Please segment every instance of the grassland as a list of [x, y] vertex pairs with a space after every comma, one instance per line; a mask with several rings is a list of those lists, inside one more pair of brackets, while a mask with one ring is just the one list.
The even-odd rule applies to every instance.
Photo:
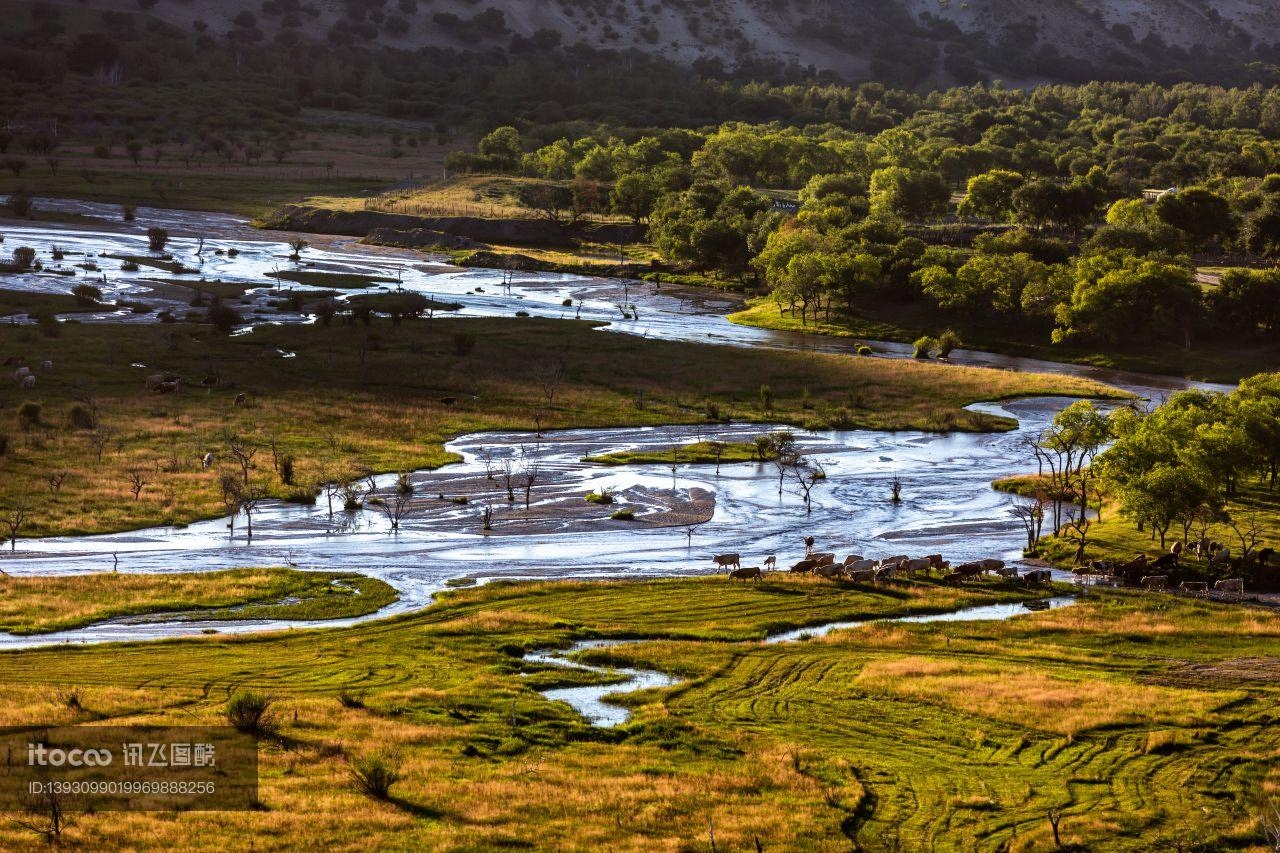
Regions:
[[674, 462], [681, 464], [729, 464], [741, 462], [762, 461], [761, 452], [753, 442], [723, 442], [719, 446], [707, 441], [649, 451], [626, 451], [586, 457], [583, 462], [606, 465], [670, 464]]
[[[1280, 788], [1274, 644], [1280, 636], [1280, 617], [1269, 611], [1108, 592], [1069, 608], [1031, 614], [1003, 623], [881, 624], [794, 645], [755, 643], [767, 630], [1017, 598], [1018, 591], [992, 582], [957, 591], [926, 582], [873, 589], [777, 575], [759, 584], [736, 584], [722, 577], [646, 582], [499, 584], [450, 593], [428, 611], [353, 628], [246, 638], [219, 637], [161, 643], [0, 653], [0, 723], [27, 726], [88, 721], [218, 723], [229, 695], [247, 686], [276, 698], [282, 741], [261, 746], [261, 809], [240, 813], [78, 814], [63, 842], [88, 847], [223, 849], [227, 837], [250, 840], [256, 849], [334, 848], [708, 850], [712, 830], [719, 849], [982, 849], [1055, 850], [1047, 814], [1060, 808], [1063, 844], [1092, 850], [1261, 849], [1261, 799]], [[598, 678], [520, 660], [521, 652], [595, 636], [646, 638], [643, 642], [592, 651], [593, 662], [658, 668], [685, 679], [678, 687], [623, 696], [636, 717], [618, 730], [592, 730], [566, 706], [545, 700], [536, 690]], [[386, 803], [365, 799], [350, 784], [349, 761], [384, 748], [400, 753], [405, 776]], [[3, 823], [0, 844], [13, 848], [32, 839], [13, 823]]]
[[362, 289], [381, 284], [395, 284], [397, 280], [393, 278], [352, 273], [336, 273], [313, 270], [280, 270], [267, 273], [267, 276], [308, 286], [343, 289]]
[[[322, 483], [370, 471], [400, 471], [441, 466], [455, 459], [441, 445], [461, 433], [483, 430], [695, 423], [705, 420], [711, 407], [720, 418], [826, 427], [834, 423], [877, 429], [975, 430], [1008, 428], [1009, 421], [960, 408], [973, 401], [1039, 394], [1105, 395], [1103, 386], [1071, 378], [801, 353], [765, 352], [598, 333], [588, 323], [556, 320], [456, 318], [348, 326], [271, 326], [228, 338], [203, 325], [134, 326], [63, 323], [58, 338], [43, 337], [34, 327], [0, 326], [0, 351], [37, 363], [49, 358], [57, 367], [32, 390], [0, 384], [0, 430], [8, 439], [0, 482], [0, 507], [30, 504], [24, 535], [89, 533], [186, 522], [222, 514], [219, 473], [243, 472], [228, 453], [230, 434], [245, 440], [253, 453], [248, 472], [252, 484], [266, 495], [309, 501]], [[171, 396], [148, 393], [144, 378], [162, 372], [184, 377], [185, 387]], [[282, 458], [293, 457], [292, 484], [281, 482]], [[774, 401], [767, 410], [759, 403], [761, 384], [771, 387]], [[198, 460], [209, 451], [217, 456], [215, 470], [203, 471]], [[39, 405], [36, 421], [17, 414], [28, 401]], [[61, 490], [52, 489], [48, 478], [67, 471]], [[84, 409], [92, 413], [97, 428], [85, 429]], [[135, 474], [145, 482], [136, 498], [131, 487]]]
[[381, 580], [344, 572], [317, 572], [278, 568], [256, 568], [180, 574], [123, 574], [114, 572], [86, 575], [34, 576], [0, 575], [0, 631], [16, 634], [36, 634], [69, 629], [117, 618], [158, 615], [170, 620], [253, 619], [321, 619], [351, 617], [373, 613], [398, 599], [394, 589]]
[[802, 323], [800, 317], [781, 312], [772, 298], [754, 300], [749, 307], [728, 317], [730, 321], [741, 325], [842, 337], [910, 343], [925, 335], [935, 336], [950, 328], [959, 334], [965, 347], [986, 350], [1011, 355], [1186, 377], [1206, 381], [1233, 382], [1254, 373], [1273, 369], [1280, 356], [1280, 346], [1251, 344], [1247, 341], [1201, 340], [1191, 351], [1176, 345], [1144, 345], [1140, 348], [1110, 347], [1103, 351], [1076, 345], [1050, 345], [1048, 328], [1002, 323], [984, 317], [980, 321], [943, 313], [921, 301], [907, 305], [888, 302], [863, 304], [858, 315]]
[[0, 289], [0, 316], [25, 315], [35, 316], [49, 312], [59, 314], [96, 311], [101, 309], [101, 305], [86, 305], [70, 294], [38, 293], [5, 289]]

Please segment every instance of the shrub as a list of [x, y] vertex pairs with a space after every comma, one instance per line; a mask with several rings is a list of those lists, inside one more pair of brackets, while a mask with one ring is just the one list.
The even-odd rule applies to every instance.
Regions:
[[125, 221], [134, 221], [136, 214], [136, 204], [128, 202], [121, 204], [122, 219]]
[[863, 356], [868, 356], [873, 355], [874, 351], [870, 346], [863, 344], [865, 345], [859, 345], [856, 350], [857, 354]]
[[128, 260], [121, 263], [121, 271], [126, 272], [135, 272], [139, 271], [139, 265], [134, 261]]
[[281, 480], [284, 485], [293, 485], [295, 468], [295, 458], [291, 455], [285, 455], [280, 458], [279, 463], [279, 473]]
[[147, 234], [149, 247], [150, 251], [157, 253], [163, 251], [168, 242], [169, 235], [166, 229], [156, 227], [148, 228]]
[[41, 332], [45, 337], [55, 338], [61, 335], [61, 326], [57, 318], [56, 313], [49, 309], [45, 309], [37, 314], [35, 319]]
[[913, 343], [913, 357], [917, 359], [927, 359], [931, 357], [937, 345], [937, 341], [933, 338], [929, 336], [922, 336]]
[[36, 256], [36, 252], [34, 248], [21, 246], [14, 249], [12, 253], [12, 263], [19, 271], [28, 270], [33, 266]]
[[349, 690], [343, 689], [338, 693], [338, 700], [344, 708], [353, 709], [362, 709], [366, 707], [363, 698], [358, 694], [353, 693]]
[[83, 404], [77, 403], [70, 408], [68, 415], [68, 421], [72, 427], [76, 429], [89, 430], [95, 429], [97, 425], [96, 418], [91, 408]]
[[398, 494], [403, 495], [411, 495], [415, 492], [410, 472], [402, 472], [397, 475], [395, 487]]
[[17, 415], [20, 425], [24, 431], [29, 430], [41, 424], [42, 408], [40, 404], [32, 401], [28, 401], [21, 404], [17, 410]]
[[473, 350], [476, 344], [476, 337], [474, 334], [458, 332], [453, 335], [453, 348], [454, 354], [460, 357], [464, 357], [470, 354]]
[[615, 511], [611, 514], [610, 518], [614, 520], [620, 520], [629, 521], [634, 520], [635, 516], [634, 511], [627, 509], [620, 509]]
[[941, 334], [937, 340], [937, 356], [940, 358], [947, 358], [953, 350], [961, 346], [962, 344], [960, 337], [955, 331], [948, 329]]
[[101, 302], [102, 298], [102, 293], [101, 289], [93, 285], [85, 284], [78, 284], [70, 291], [80, 305], [89, 306], [94, 306]]
[[273, 710], [274, 700], [262, 694], [247, 690], [243, 690], [235, 694], [227, 703], [226, 714], [228, 722], [240, 732], [257, 736], [273, 736], [278, 730], [278, 721]]
[[774, 403], [774, 394], [770, 386], [766, 385], [761, 385], [759, 391], [759, 397], [761, 408], [765, 411], [772, 411]]
[[598, 491], [594, 491], [587, 493], [585, 499], [588, 503], [604, 505], [612, 504], [614, 500], [612, 492], [607, 489], [603, 488]]
[[352, 761], [351, 772], [358, 790], [375, 799], [385, 800], [389, 797], [391, 787], [402, 779], [401, 764], [399, 757], [389, 752], [374, 752], [358, 758]]
[[31, 212], [33, 207], [31, 195], [24, 190], [19, 189], [10, 194], [7, 201], [7, 205], [12, 213], [18, 217], [27, 217]]
[[242, 317], [236, 310], [222, 303], [220, 299], [215, 298], [208, 309], [205, 319], [214, 326], [216, 330], [224, 334], [230, 333], [236, 325], [242, 322]]

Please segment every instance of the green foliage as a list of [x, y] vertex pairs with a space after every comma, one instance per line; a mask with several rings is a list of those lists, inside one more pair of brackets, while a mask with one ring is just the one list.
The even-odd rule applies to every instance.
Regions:
[[368, 796], [380, 800], [389, 799], [391, 787], [403, 779], [402, 762], [396, 754], [388, 752], [373, 752], [352, 760], [350, 770], [357, 789]]
[[227, 703], [225, 714], [228, 723], [240, 732], [258, 737], [274, 737], [279, 731], [279, 721], [273, 707], [276, 701], [261, 693], [251, 690], [241, 690], [234, 694]]

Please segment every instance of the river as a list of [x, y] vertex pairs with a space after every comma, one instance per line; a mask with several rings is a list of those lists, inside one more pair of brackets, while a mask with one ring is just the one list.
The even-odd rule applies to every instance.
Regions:
[[[24, 540], [0, 564], [13, 575], [104, 571], [173, 572], [255, 565], [352, 570], [382, 578], [400, 590], [401, 600], [378, 616], [424, 607], [449, 579], [636, 577], [711, 572], [710, 553], [738, 551], [751, 566], [776, 553], [781, 566], [801, 556], [803, 536], [814, 535], [821, 550], [879, 556], [941, 552], [954, 561], [995, 556], [1016, 562], [1024, 538], [1020, 523], [1009, 514], [1015, 499], [990, 489], [991, 480], [1025, 471], [1032, 463], [1024, 446], [1070, 399], [1038, 398], [974, 407], [1018, 419], [1018, 430], [988, 435], [858, 431], [797, 433], [806, 452], [823, 463], [829, 477], [815, 489], [811, 514], [792, 489], [779, 496], [773, 465], [682, 466], [673, 474], [668, 466], [601, 467], [580, 461], [584, 456], [709, 439], [742, 440], [764, 431], [760, 425], [574, 430], [544, 434], [488, 433], [461, 436], [447, 446], [466, 461], [439, 471], [413, 474], [422, 509], [392, 532], [387, 518], [371, 510], [330, 515], [324, 497], [313, 507], [269, 503], [254, 513], [252, 541], [239, 521], [232, 536], [225, 519], [111, 535]], [[520, 273], [504, 285], [502, 271], [455, 268], [417, 253], [363, 246], [350, 239], [317, 238], [303, 253], [303, 269], [386, 276], [398, 287], [461, 303], [461, 316], [511, 316], [517, 313], [607, 321], [604, 331], [736, 346], [851, 352], [854, 342], [736, 326], [723, 318], [738, 305], [737, 298], [703, 291], [548, 274]], [[157, 296], [148, 279], [171, 277], [159, 271], [129, 273], [102, 254], [146, 254], [145, 228], [163, 226], [174, 234], [167, 251], [206, 280], [253, 284], [254, 322], [310, 322], [307, 317], [265, 307], [275, 288], [267, 273], [296, 267], [283, 235], [255, 231], [235, 217], [141, 208], [135, 223], [120, 223], [114, 206], [39, 200], [37, 206], [99, 218], [102, 225], [0, 225], [7, 249], [29, 244], [46, 262], [54, 244], [68, 254], [61, 266], [93, 261], [102, 271], [69, 278], [41, 273], [7, 276], [6, 288], [64, 292], [77, 281], [96, 282], [108, 295], [186, 308], [171, 296]], [[715, 515], [698, 527], [633, 525], [561, 510], [567, 496], [611, 488], [622, 502], [647, 511], [674, 488], [678, 496], [713, 495]], [[1182, 380], [959, 350], [952, 362], [1090, 377], [1153, 399], [1190, 384]], [[148, 638], [196, 633], [210, 628], [229, 633], [289, 627], [290, 623], [232, 622], [214, 625], [191, 623], [110, 624], [52, 635], [0, 638], [0, 646]], [[486, 479], [484, 456], [534, 459], [542, 473], [533, 494], [534, 525], [508, 506], [499, 481]], [[80, 319], [154, 323], [155, 314], [122, 312]], [[481, 531], [480, 506], [497, 507], [493, 534]], [[881, 357], [908, 357], [909, 347], [876, 342]], [[431, 500], [437, 493], [470, 495], [467, 505]], [[890, 502], [890, 481], [902, 480], [902, 502]], [[382, 476], [375, 485], [387, 492], [392, 478]]]

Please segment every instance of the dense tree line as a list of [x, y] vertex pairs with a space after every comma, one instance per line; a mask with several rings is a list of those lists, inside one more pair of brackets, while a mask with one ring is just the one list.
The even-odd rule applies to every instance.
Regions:
[[[454, 156], [454, 168], [515, 173], [574, 188], [575, 197], [594, 199], [595, 210], [649, 222], [651, 240], [672, 264], [769, 286], [781, 308], [802, 319], [856, 310], [864, 299], [929, 302], [942, 314], [997, 320], [1059, 341], [1106, 345], [1163, 341], [1192, 347], [1204, 335], [1243, 333], [1258, 340], [1275, 336], [1280, 326], [1280, 274], [1268, 269], [1234, 268], [1209, 288], [1196, 280], [1192, 258], [1206, 253], [1229, 265], [1261, 264], [1280, 255], [1280, 150], [1273, 136], [1280, 95], [1270, 91], [1089, 85], [1019, 93], [978, 88], [939, 93], [892, 126], [870, 133], [828, 123], [802, 127], [732, 122], [701, 131], [674, 129], [652, 132], [600, 129], [590, 134], [549, 139], [505, 125], [484, 138], [475, 153]], [[875, 90], [882, 103], [894, 103], [894, 92]]]

